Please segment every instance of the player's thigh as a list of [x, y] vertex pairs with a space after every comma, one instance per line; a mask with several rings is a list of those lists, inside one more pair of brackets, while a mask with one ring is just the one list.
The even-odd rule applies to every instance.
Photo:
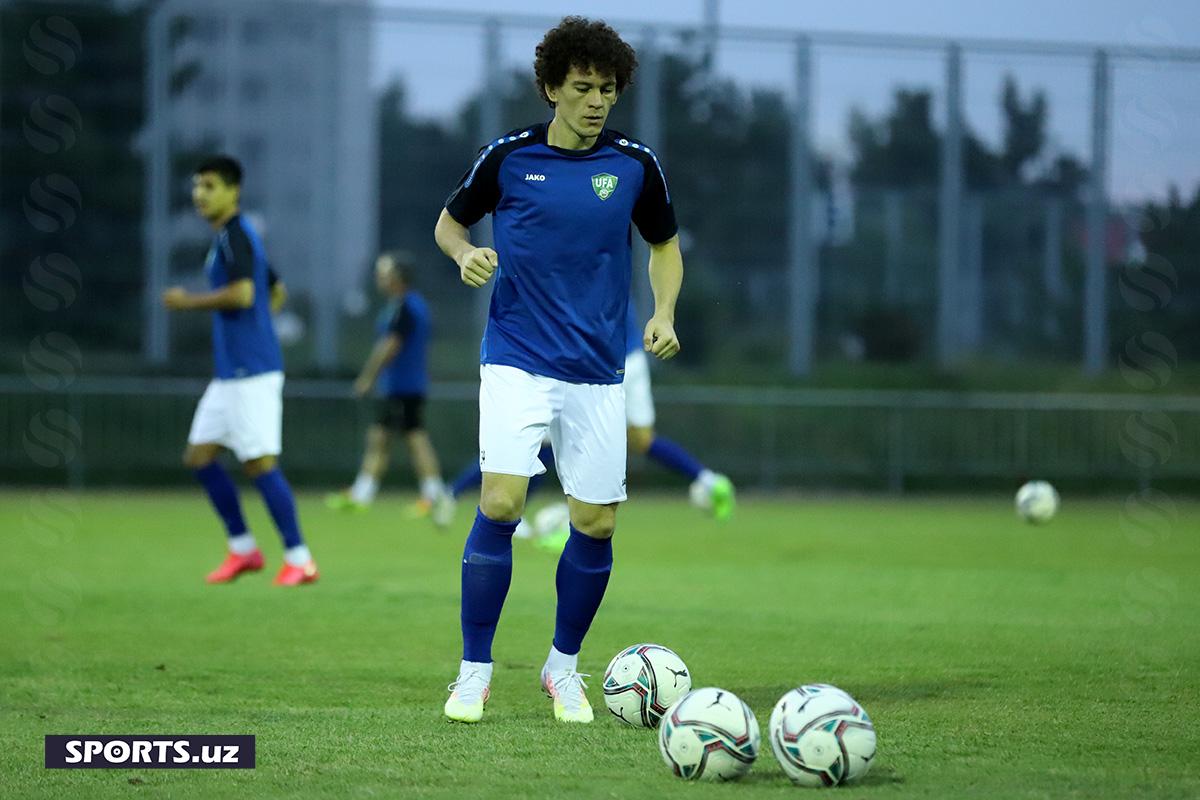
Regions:
[[190, 469], [201, 469], [216, 460], [219, 455], [222, 446], [214, 443], [199, 443], [195, 444], [189, 443], [186, 447], [182, 458], [183, 464]]
[[626, 500], [626, 467], [627, 453], [624, 391], [622, 385], [567, 384], [563, 408], [551, 429], [557, 470], [564, 492], [575, 500], [594, 505], [606, 505]]
[[185, 451], [184, 460], [186, 465], [194, 468], [204, 464], [197, 462], [206, 454], [211, 454], [210, 462], [216, 455], [216, 451], [222, 446], [227, 446], [229, 438], [229, 411], [230, 398], [224, 381], [213, 380], [209, 383], [197, 404], [187, 438], [188, 447]]
[[626, 356], [624, 380], [626, 415], [627, 423], [630, 427], [653, 428], [655, 421], [655, 411], [651, 386], [649, 361], [644, 351], [636, 350]]
[[479, 406], [479, 465], [482, 472], [518, 476], [528, 478], [545, 472], [545, 467], [537, 457], [544, 437], [561, 406], [563, 391], [561, 382], [502, 365], [482, 365]]
[[248, 462], [267, 456], [278, 456], [281, 451], [282, 417], [282, 390], [284, 381], [282, 372], [271, 372], [245, 378], [227, 381], [231, 389], [229, 446], [240, 462]]

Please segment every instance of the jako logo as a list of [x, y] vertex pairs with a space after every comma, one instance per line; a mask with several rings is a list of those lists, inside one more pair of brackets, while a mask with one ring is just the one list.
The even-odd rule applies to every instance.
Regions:
[[525, 177], [525, 181], [534, 181], [543, 182], [546, 180], [546, 176], [543, 174], [527, 173]]

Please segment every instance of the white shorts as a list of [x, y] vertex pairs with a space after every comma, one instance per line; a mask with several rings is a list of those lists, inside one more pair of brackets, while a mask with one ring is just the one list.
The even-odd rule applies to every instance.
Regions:
[[188, 444], [218, 444], [230, 449], [241, 462], [267, 456], [280, 455], [281, 449], [283, 372], [275, 371], [238, 379], [214, 379], [209, 383], [196, 408], [188, 438]]
[[548, 432], [555, 455], [556, 470], [565, 493], [579, 501], [594, 504], [606, 504], [626, 500], [626, 432], [624, 387], [620, 384], [577, 384], [533, 374], [511, 366], [481, 364], [479, 454], [480, 471], [530, 477], [545, 472], [545, 467], [536, 456]]
[[649, 428], [655, 425], [655, 410], [651, 388], [649, 360], [645, 352], [639, 349], [631, 352], [626, 355], [624, 378], [626, 418], [628, 426]]

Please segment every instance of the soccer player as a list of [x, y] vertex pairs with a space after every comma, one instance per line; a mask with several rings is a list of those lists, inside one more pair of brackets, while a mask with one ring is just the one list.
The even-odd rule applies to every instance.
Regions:
[[647, 456], [665, 467], [682, 475], [690, 481], [689, 497], [694, 505], [711, 511], [718, 520], [728, 520], [732, 515], [735, 503], [734, 487], [728, 477], [708, 469], [681, 445], [672, 440], [657, 434], [654, 428], [655, 410], [651, 386], [649, 363], [643, 347], [643, 334], [632, 312], [628, 317], [624, 382], [626, 406], [627, 436], [630, 450]]
[[235, 484], [216, 458], [222, 448], [231, 449], [262, 496], [285, 546], [284, 562], [273, 583], [289, 587], [316, 581], [319, 573], [301, 533], [292, 491], [276, 461], [281, 451], [283, 364], [271, 317], [272, 303], [281, 304], [285, 293], [282, 283], [273, 280], [263, 246], [248, 220], [238, 212], [242, 168], [234, 158], [217, 155], [200, 163], [193, 176], [192, 201], [198, 213], [216, 232], [204, 267], [211, 291], [193, 294], [178, 286], [164, 291], [163, 304], [173, 311], [198, 310], [211, 311], [215, 375], [197, 405], [183, 458], [184, 464], [193, 470], [226, 528], [229, 553], [223, 563], [206, 577], [209, 583], [228, 583], [243, 573], [262, 570], [264, 558], [245, 522]]
[[[483, 476], [479, 507], [463, 553], [461, 619], [464, 647], [459, 672], [443, 711], [448, 718], [465, 722], [481, 720], [493, 670], [491, 646], [512, 575], [512, 536], [523, 511], [530, 477], [545, 471], [536, 454], [548, 432], [570, 512], [570, 533], [556, 573], [557, 605], [553, 642], [540, 678], [558, 720], [587, 723], [594, 719], [577, 662], [582, 642], [601, 603], [613, 564], [612, 540], [618, 504], [626, 499], [625, 402], [623, 388], [625, 329], [631, 279], [631, 222], [650, 245], [649, 275], [655, 301], [655, 312], [643, 329], [643, 347], [658, 358], [672, 358], [680, 349], [673, 322], [683, 271], [674, 212], [662, 168], [650, 147], [604, 127], [609, 113], [632, 78], [637, 63], [634, 51], [605, 23], [567, 16], [537, 46], [534, 67], [539, 94], [553, 109], [553, 120], [509, 133], [487, 144], [449, 197], [434, 234], [441, 250], [457, 264], [462, 281], [476, 289], [496, 278], [481, 350], [479, 460]], [[491, 212], [495, 249], [472, 244], [467, 228]]]
[[389, 299], [377, 325], [378, 338], [354, 385], [355, 395], [365, 397], [378, 382], [379, 395], [377, 421], [367, 430], [366, 445], [358, 477], [350, 488], [327, 498], [327, 504], [334, 508], [364, 510], [373, 502], [389, 459], [393, 434], [403, 434], [419, 484], [421, 501], [439, 527], [448, 525], [453, 515], [453, 502], [443, 482], [437, 457], [422, 420], [428, 386], [427, 352], [431, 331], [431, 315], [425, 299], [410, 287], [413, 268], [412, 258], [406, 252], [390, 251], [379, 256], [374, 264], [377, 289]]

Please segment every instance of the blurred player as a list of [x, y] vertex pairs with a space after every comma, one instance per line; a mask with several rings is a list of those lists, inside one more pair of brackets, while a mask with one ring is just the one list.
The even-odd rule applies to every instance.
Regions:
[[728, 478], [705, 467], [689, 452], [676, 442], [658, 435], [654, 429], [655, 410], [651, 387], [649, 363], [643, 347], [642, 335], [634, 315], [628, 315], [624, 382], [628, 444], [631, 451], [645, 455], [667, 468], [687, 478], [690, 483], [689, 495], [692, 502], [700, 508], [709, 509], [718, 520], [728, 520], [733, 513], [735, 502], [734, 486]]
[[285, 546], [284, 563], [274, 580], [276, 585], [290, 586], [314, 582], [318, 577], [318, 570], [302, 537], [292, 491], [276, 461], [281, 449], [283, 359], [271, 319], [272, 305], [281, 303], [285, 293], [282, 284], [272, 280], [263, 245], [248, 221], [238, 212], [242, 167], [229, 156], [216, 156], [201, 162], [193, 177], [192, 200], [197, 211], [217, 233], [204, 266], [211, 291], [191, 294], [181, 287], [167, 289], [162, 300], [169, 310], [211, 310], [215, 375], [198, 403], [182, 461], [194, 471], [226, 528], [229, 553], [224, 562], [206, 578], [209, 583], [226, 583], [245, 572], [262, 570], [264, 559], [245, 523], [236, 486], [216, 458], [222, 448], [231, 449], [262, 496]]
[[393, 435], [402, 433], [407, 444], [425, 510], [431, 510], [434, 521], [440, 526], [448, 525], [453, 515], [453, 503], [443, 482], [437, 457], [422, 420], [428, 386], [427, 353], [431, 330], [431, 315], [425, 299], [410, 287], [413, 264], [409, 254], [394, 251], [379, 255], [375, 265], [376, 286], [389, 300], [377, 324], [378, 338], [354, 385], [355, 395], [363, 398], [378, 384], [379, 395], [377, 421], [368, 428], [365, 449], [358, 475], [350, 489], [327, 497], [327, 504], [332, 508], [366, 510], [374, 500], [389, 460]]
[[[552, 699], [557, 720], [589, 723], [594, 717], [577, 664], [580, 647], [602, 600], [612, 567], [612, 538], [618, 504], [626, 498], [625, 398], [623, 389], [625, 329], [631, 278], [631, 221], [650, 245], [649, 271], [656, 311], [643, 330], [643, 347], [659, 358], [672, 358], [680, 348], [672, 323], [683, 271], [674, 212], [661, 166], [649, 147], [605, 128], [606, 118], [636, 69], [636, 54], [607, 24], [568, 16], [537, 45], [534, 67], [540, 94], [554, 110], [553, 120], [510, 133], [486, 145], [450, 196], [434, 231], [439, 247], [458, 265], [463, 282], [478, 289], [496, 276], [481, 352], [479, 461], [483, 476], [479, 508], [463, 554], [461, 619], [464, 643], [463, 660], [443, 712], [451, 719], [473, 723], [482, 717], [492, 674], [491, 645], [512, 575], [512, 537], [523, 512], [530, 477], [545, 471], [536, 456], [547, 432], [554, 446], [556, 466], [570, 509], [570, 534], [556, 570], [557, 608], [553, 644], [541, 674], [542, 687]], [[491, 212], [496, 249], [473, 245], [467, 229]]]

